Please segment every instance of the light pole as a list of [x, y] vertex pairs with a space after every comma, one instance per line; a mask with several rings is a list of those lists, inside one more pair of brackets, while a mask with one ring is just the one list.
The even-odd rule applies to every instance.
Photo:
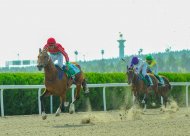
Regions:
[[75, 53], [75, 60], [77, 63], [78, 59], [78, 51], [77, 50], [73, 53]]
[[103, 48], [101, 51], [102, 57], [103, 60], [104, 51]]

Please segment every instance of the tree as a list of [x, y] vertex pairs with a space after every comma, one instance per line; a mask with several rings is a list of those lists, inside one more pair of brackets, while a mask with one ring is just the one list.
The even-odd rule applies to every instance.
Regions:
[[103, 60], [104, 51], [103, 48], [101, 51], [102, 57]]
[[78, 51], [77, 50], [74, 52], [75, 56], [75, 60], [77, 63], [78, 59]]
[[138, 56], [139, 54], [140, 56], [143, 51], [143, 49], [141, 47], [138, 52]]

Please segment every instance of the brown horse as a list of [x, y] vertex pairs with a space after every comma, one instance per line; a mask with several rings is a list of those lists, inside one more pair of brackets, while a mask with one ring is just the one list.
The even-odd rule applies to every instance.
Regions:
[[143, 97], [142, 103], [144, 103], [144, 112], [146, 109], [146, 105], [148, 97], [149, 96], [151, 91], [154, 90], [155, 95], [157, 96], [158, 94], [158, 82], [155, 76], [151, 74], [148, 74], [152, 80], [153, 84], [153, 86], [148, 87], [145, 82], [140, 76], [140, 74], [137, 74], [134, 69], [133, 67], [128, 67], [127, 65], [127, 74], [126, 72], [128, 79], [128, 84], [131, 84], [132, 82], [132, 91], [136, 101], [139, 99], [140, 99], [140, 94], [144, 94], [144, 99]]
[[[169, 81], [168, 78], [162, 75], [155, 75], [154, 73], [154, 75], [157, 79], [159, 83], [160, 81], [158, 80], [162, 80], [159, 78], [162, 78], [164, 82], [164, 85], [158, 85], [158, 95], [162, 97], [163, 99], [163, 103], [165, 106], [166, 109], [166, 105], [168, 101], [168, 94], [171, 89], [171, 86]], [[149, 73], [153, 74], [150, 68], [148, 68], [147, 71], [147, 73]]]
[[[45, 89], [44, 93], [40, 96], [42, 111], [42, 119], [46, 119], [47, 116], [45, 112], [44, 97], [52, 95], [60, 96], [60, 104], [56, 112], [56, 116], [58, 116], [61, 112], [62, 104], [64, 101], [64, 106], [66, 106], [66, 108], [69, 104], [70, 103], [66, 102], [66, 92], [71, 85], [73, 84], [73, 80], [69, 79], [64, 71], [63, 73], [62, 71], [61, 79], [58, 72], [60, 72], [61, 69], [57, 69], [51, 59], [46, 50], [43, 50], [39, 49], [39, 53], [38, 57], [37, 66], [39, 70], [43, 70], [41, 69], [44, 68], [45, 76]], [[80, 72], [79, 73], [75, 75], [75, 81], [76, 87], [75, 100], [71, 103], [73, 104], [79, 97], [81, 86], [82, 86], [85, 93], [87, 93], [89, 92], [86, 84], [86, 79], [85, 81], [84, 75], [79, 65], [75, 65], [80, 69]]]

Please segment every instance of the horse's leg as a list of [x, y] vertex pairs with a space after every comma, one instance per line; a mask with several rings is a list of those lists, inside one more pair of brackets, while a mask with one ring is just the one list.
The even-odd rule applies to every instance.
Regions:
[[71, 114], [75, 112], [75, 108], [74, 103], [75, 103], [77, 99], [79, 99], [80, 92], [81, 86], [82, 85], [78, 83], [76, 86], [76, 90], [75, 97], [74, 101], [71, 103], [69, 109], [69, 113]]
[[167, 88], [163, 87], [162, 98], [163, 96], [163, 102], [165, 106], [166, 109], [167, 101], [168, 101], [167, 94]]
[[60, 96], [60, 104], [55, 114], [55, 116], [59, 116], [61, 112], [63, 100], [63, 98], [64, 97]]
[[82, 84], [83, 89], [85, 94], [88, 94], [89, 92], [89, 90], [87, 86], [86, 79], [83, 79]]
[[77, 84], [76, 87], [75, 100], [75, 101], [79, 99], [80, 95], [79, 97], [80, 94], [81, 86], [81, 84]]
[[40, 97], [41, 102], [42, 114], [42, 118], [44, 121], [47, 117], [46, 113], [45, 112], [44, 98], [45, 97], [49, 96], [50, 94], [47, 90], [46, 88], [44, 92]]
[[148, 92], [147, 90], [145, 94], [144, 92], [144, 96], [143, 99], [141, 103], [145, 104], [144, 105], [144, 107], [143, 111], [146, 111], [148, 98], [147, 99], [148, 93]]

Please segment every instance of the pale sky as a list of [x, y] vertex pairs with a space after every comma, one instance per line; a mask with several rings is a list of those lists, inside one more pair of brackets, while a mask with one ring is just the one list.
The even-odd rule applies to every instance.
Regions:
[[125, 55], [137, 54], [138, 50], [142, 48], [144, 54], [156, 52], [164, 52], [166, 48], [170, 47], [174, 50], [190, 49], [190, 0], [0, 0], [0, 38], [1, 42], [0, 59], [0, 66], [4, 65], [5, 60], [9, 60], [18, 59], [17, 55], [19, 52], [20, 56], [19, 59], [30, 59], [35, 60], [37, 57], [38, 49], [43, 47], [49, 37], [54, 37], [56, 41], [62, 44], [69, 56], [71, 61], [75, 60], [74, 50], [79, 51], [78, 59], [82, 61], [85, 54], [85, 60], [101, 59], [101, 49], [105, 50], [104, 58], [111, 58], [119, 56], [119, 52], [117, 40], [119, 39], [119, 32], [122, 32], [124, 37], [126, 40]]

